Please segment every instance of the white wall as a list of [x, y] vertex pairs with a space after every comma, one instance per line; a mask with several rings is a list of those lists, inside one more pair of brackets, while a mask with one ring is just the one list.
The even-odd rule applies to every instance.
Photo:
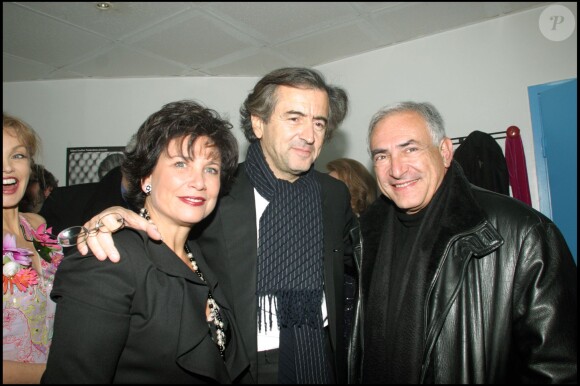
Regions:
[[[420, 39], [318, 67], [332, 81], [344, 86], [348, 90], [351, 100], [351, 113], [343, 125], [346, 136], [336, 143], [338, 149], [345, 149], [346, 154], [370, 166], [369, 158], [366, 152], [366, 133], [371, 116], [383, 105], [402, 100], [429, 101], [437, 107], [445, 120], [449, 137], [464, 136], [475, 130], [490, 132], [503, 131], [513, 124], [520, 128], [526, 159], [533, 208], [539, 209], [532, 130], [528, 96], [528, 86], [577, 77], [577, 31], [567, 40], [559, 42], [550, 41], [541, 34], [538, 21], [544, 7]], [[566, 6], [577, 16], [577, 3], [560, 3]], [[497, 141], [504, 149], [505, 139]]]
[[[330, 82], [347, 88], [351, 101], [351, 111], [343, 126], [343, 130], [326, 146], [316, 166], [322, 171], [327, 161], [337, 157], [352, 157], [370, 166], [366, 149], [366, 130], [371, 116], [383, 105], [400, 100], [430, 101], [440, 110], [447, 123], [447, 134], [451, 137], [468, 135], [473, 130], [488, 132], [501, 131], [514, 124], [520, 128], [525, 151], [533, 206], [539, 209], [532, 131], [527, 86], [577, 77], [577, 32], [562, 42], [551, 42], [541, 34], [538, 22], [543, 7], [360, 55], [317, 67], [325, 74]], [[44, 141], [44, 156], [40, 161], [65, 184], [66, 147], [95, 146], [123, 146], [148, 115], [170, 101], [187, 98], [196, 99], [230, 117], [242, 149], [247, 147], [239, 128], [239, 106], [258, 78], [167, 78], [159, 79], [42, 81], [3, 83], [3, 110], [22, 118], [35, 128]], [[560, 3], [566, 6], [577, 16], [577, 3]]]
[[43, 164], [55, 175], [61, 185], [66, 185], [66, 147], [124, 146], [133, 134], [151, 113], [157, 111], [166, 103], [183, 99], [194, 99], [214, 109], [224, 117], [228, 117], [235, 127], [233, 131], [241, 146], [245, 151], [245, 139], [239, 127], [239, 109], [240, 105], [257, 80], [256, 78], [175, 78], [138, 79], [78, 80], [19, 82], [3, 84], [3, 110], [23, 119], [35, 129], [41, 138], [43, 148], [41, 156], [36, 161]]

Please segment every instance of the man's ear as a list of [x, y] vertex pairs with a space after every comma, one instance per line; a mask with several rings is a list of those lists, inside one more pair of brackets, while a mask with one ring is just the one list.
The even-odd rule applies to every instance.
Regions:
[[449, 168], [450, 167], [453, 156], [453, 146], [451, 138], [445, 137], [441, 142], [439, 149], [440, 153], [442, 156], [445, 168]]
[[259, 117], [255, 115], [251, 115], [251, 118], [252, 128], [255, 135], [258, 139], [261, 139], [264, 133], [264, 124], [263, 120]]

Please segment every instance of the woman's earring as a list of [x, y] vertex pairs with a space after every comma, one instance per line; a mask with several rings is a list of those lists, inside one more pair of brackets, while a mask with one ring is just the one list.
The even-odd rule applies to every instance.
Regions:
[[145, 194], [148, 195], [151, 193], [151, 185], [149, 184], [145, 186]]

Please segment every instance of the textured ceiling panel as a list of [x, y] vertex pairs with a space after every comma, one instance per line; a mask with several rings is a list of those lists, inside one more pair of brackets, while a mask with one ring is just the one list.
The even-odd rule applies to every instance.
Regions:
[[434, 2], [166, 2], [112, 2], [108, 11], [97, 10], [94, 2], [3, 2], [3, 82], [51, 79], [194, 76], [260, 76], [272, 69], [284, 66], [316, 66], [396, 44], [533, 8], [553, 4], [537, 2], [478, 2], [466, 3]]

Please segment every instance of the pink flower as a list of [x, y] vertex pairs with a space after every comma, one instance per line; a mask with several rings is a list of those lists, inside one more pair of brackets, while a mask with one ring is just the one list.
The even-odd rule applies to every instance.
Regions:
[[46, 224], [44, 223], [40, 225], [36, 231], [35, 238], [44, 245], [54, 245], [58, 243], [53, 239], [52, 231], [52, 227], [46, 228]]
[[18, 248], [16, 245], [16, 237], [13, 235], [8, 233], [4, 236], [3, 243], [3, 263], [7, 262], [6, 258], [7, 259], [15, 262], [22, 265], [27, 266], [31, 264], [31, 257], [33, 254], [30, 250], [23, 248]]
[[33, 268], [24, 268], [19, 271], [15, 276], [9, 277], [3, 276], [3, 292], [5, 295], [9, 288], [11, 295], [13, 292], [13, 286], [15, 285], [20, 291], [24, 292], [29, 286], [38, 284], [38, 276], [36, 272]]
[[59, 262], [62, 257], [62, 248], [55, 239], [55, 236], [51, 234], [53, 228], [46, 228], [46, 224], [41, 224], [38, 228], [34, 233], [34, 239], [33, 243], [39, 255], [42, 259], [48, 263], [56, 264], [55, 269]]

